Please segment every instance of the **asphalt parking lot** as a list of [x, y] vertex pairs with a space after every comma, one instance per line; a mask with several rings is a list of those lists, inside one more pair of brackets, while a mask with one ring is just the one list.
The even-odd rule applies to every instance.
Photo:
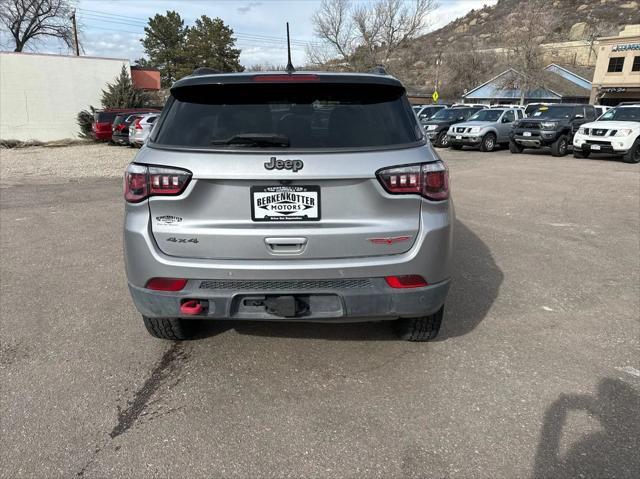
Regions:
[[[387, 323], [340, 325], [237, 323], [203, 326], [197, 340], [174, 344], [149, 337], [129, 298], [123, 267], [121, 231], [122, 215], [121, 180], [108, 168], [95, 175], [57, 175], [45, 164], [50, 154], [43, 148], [19, 153], [36, 166], [32, 174], [20, 177], [20, 169], [4, 170], [0, 192], [1, 284], [1, 477], [430, 477], [473, 478], [596, 477], [638, 478], [640, 467], [640, 166], [597, 158], [582, 160], [544, 155], [446, 151], [458, 220], [453, 284], [439, 341], [420, 344], [398, 341]], [[97, 145], [105, 150], [104, 161], [126, 162], [135, 150]], [[14, 153], [4, 150], [0, 154], [5, 164], [15, 164]]]

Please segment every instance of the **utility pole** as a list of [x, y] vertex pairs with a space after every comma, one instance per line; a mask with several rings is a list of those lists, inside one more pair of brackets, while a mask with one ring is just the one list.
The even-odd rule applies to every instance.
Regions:
[[76, 10], [74, 9], [70, 18], [71, 18], [73, 27], [74, 37], [74, 41], [76, 56], [80, 56], [78, 37], [77, 31], [76, 16]]

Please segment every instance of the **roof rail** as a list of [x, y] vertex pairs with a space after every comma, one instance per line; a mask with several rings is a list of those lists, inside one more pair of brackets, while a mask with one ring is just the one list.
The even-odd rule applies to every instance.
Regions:
[[221, 71], [213, 68], [207, 67], [199, 67], [194, 70], [191, 75], [195, 76], [202, 75], [219, 74], [224, 73]]

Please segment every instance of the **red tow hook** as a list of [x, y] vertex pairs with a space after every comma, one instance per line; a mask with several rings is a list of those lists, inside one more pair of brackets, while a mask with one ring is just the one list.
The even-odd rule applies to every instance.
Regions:
[[197, 315], [202, 313], [204, 309], [203, 304], [199, 300], [195, 299], [191, 299], [186, 301], [181, 304], [180, 309], [181, 313], [187, 315]]

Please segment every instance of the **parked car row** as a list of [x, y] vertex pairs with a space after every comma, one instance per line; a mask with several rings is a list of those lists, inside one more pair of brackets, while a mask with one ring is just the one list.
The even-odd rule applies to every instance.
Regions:
[[553, 156], [566, 156], [572, 148], [576, 158], [585, 158], [593, 152], [606, 153], [622, 156], [625, 162], [640, 163], [640, 103], [623, 104], [613, 108], [598, 105], [572, 104], [551, 104], [537, 103], [526, 106], [490, 107], [479, 105], [470, 107], [456, 106], [442, 108], [427, 120], [421, 119], [426, 135], [436, 147], [449, 147], [460, 150], [465, 146], [475, 147], [485, 152], [492, 151], [498, 146], [508, 146], [511, 153], [518, 154], [527, 149], [549, 149]]
[[115, 144], [137, 146], [141, 146], [147, 138], [153, 127], [155, 120], [160, 116], [160, 111], [156, 109], [112, 109], [108, 110], [95, 112], [92, 128], [94, 139], [102, 141], [109, 141]]

